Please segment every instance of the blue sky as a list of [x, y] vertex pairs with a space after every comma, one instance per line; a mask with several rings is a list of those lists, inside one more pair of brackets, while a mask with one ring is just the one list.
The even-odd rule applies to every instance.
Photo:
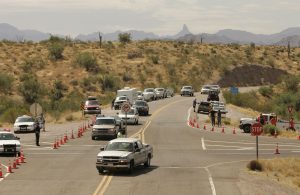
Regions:
[[183, 24], [187, 24], [191, 32], [196, 34], [205, 32], [214, 33], [222, 29], [236, 29], [265, 34], [275, 33], [290, 27], [299, 27], [300, 9], [299, 0], [202, 0], [0, 0], [0, 23], [9, 23], [21, 29], [36, 29], [44, 32], [55, 33], [74, 36], [81, 33], [84, 34], [99, 31], [106, 33], [121, 30], [137, 29], [155, 33], [160, 35], [175, 34], [181, 29]]

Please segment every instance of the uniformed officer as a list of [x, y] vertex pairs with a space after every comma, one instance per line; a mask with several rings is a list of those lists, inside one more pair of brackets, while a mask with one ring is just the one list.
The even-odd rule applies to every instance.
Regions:
[[193, 101], [193, 107], [195, 113], [196, 103], [197, 105], [197, 101], [196, 97]]
[[35, 129], [36, 142], [36, 146], [40, 146], [39, 142], [40, 136], [40, 130], [41, 128], [39, 122], [37, 122], [37, 125]]
[[221, 118], [222, 114], [221, 116], [221, 112], [222, 111], [218, 110], [217, 115], [218, 127], [221, 127]]

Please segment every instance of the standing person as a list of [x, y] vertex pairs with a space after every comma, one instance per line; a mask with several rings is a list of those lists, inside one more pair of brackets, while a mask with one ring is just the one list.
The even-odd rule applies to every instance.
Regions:
[[218, 110], [217, 117], [218, 123], [218, 127], [221, 127], [221, 112], [222, 111]]
[[289, 130], [290, 129], [294, 131], [295, 131], [295, 126], [294, 119], [295, 118], [291, 117], [289, 122], [290, 124]]
[[111, 103], [111, 108], [113, 111], [114, 106], [115, 98], [114, 98]]
[[211, 117], [211, 121], [213, 128], [215, 125], [215, 111], [213, 110], [212, 109], [210, 113]]
[[263, 113], [261, 113], [258, 119], [258, 122], [263, 126], [265, 123], [264, 118], [262, 114]]
[[41, 130], [40, 125], [38, 121], [35, 129], [36, 142], [36, 146], [40, 146], [39, 142], [40, 136], [40, 128]]
[[193, 107], [195, 113], [196, 103], [197, 105], [197, 101], [196, 97], [193, 101]]

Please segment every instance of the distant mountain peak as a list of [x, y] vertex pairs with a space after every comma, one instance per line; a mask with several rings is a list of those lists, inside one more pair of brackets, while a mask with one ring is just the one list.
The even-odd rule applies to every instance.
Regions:
[[184, 24], [181, 31], [175, 36], [181, 37], [179, 36], [184, 36], [190, 34], [192, 34], [189, 30], [186, 24]]

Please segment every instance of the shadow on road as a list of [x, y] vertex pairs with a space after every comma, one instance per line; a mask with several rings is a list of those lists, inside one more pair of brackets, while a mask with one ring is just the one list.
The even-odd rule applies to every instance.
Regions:
[[113, 175], [113, 176], [122, 177], [135, 177], [146, 174], [158, 168], [158, 166], [151, 166], [146, 168], [142, 165], [135, 167], [133, 171], [134, 172], [130, 174], [125, 170], [118, 170], [107, 172], [106, 175], [114, 174]]

